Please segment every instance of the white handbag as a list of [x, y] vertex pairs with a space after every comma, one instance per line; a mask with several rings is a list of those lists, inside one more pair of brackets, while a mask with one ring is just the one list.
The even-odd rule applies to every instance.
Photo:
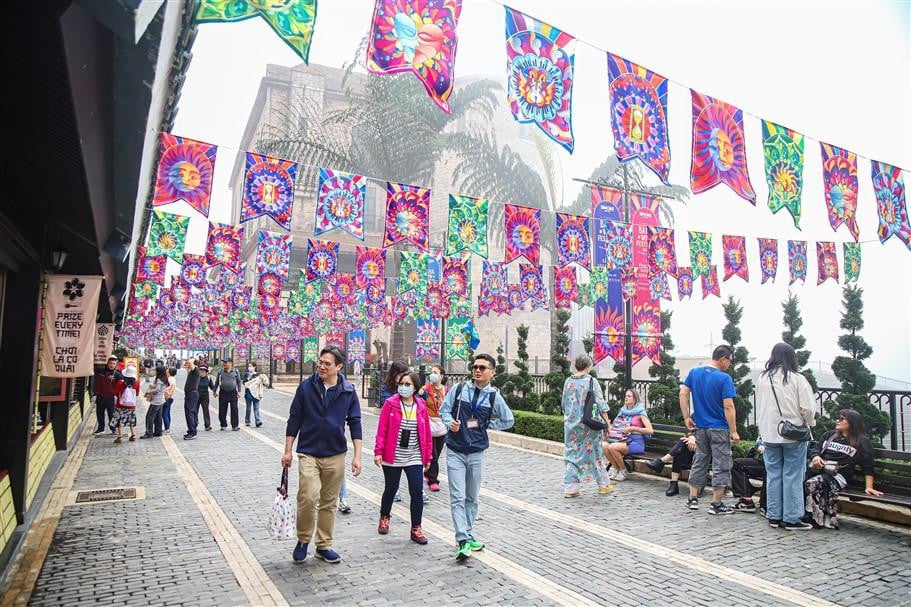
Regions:
[[296, 503], [288, 497], [288, 468], [283, 468], [280, 485], [277, 489], [277, 493], [269, 517], [268, 524], [271, 538], [278, 540], [288, 540], [297, 538], [296, 523]]
[[448, 433], [448, 429], [442, 419], [438, 417], [430, 417], [430, 423], [431, 433], [432, 437], [439, 437], [444, 436]]

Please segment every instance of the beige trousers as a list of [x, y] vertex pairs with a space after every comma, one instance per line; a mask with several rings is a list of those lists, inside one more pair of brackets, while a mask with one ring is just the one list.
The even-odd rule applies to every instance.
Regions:
[[345, 452], [334, 456], [322, 458], [301, 454], [299, 458], [299, 486], [297, 496], [297, 535], [300, 542], [309, 543], [312, 537], [315, 521], [317, 530], [316, 549], [325, 549], [332, 546], [332, 538], [338, 498], [345, 471]]

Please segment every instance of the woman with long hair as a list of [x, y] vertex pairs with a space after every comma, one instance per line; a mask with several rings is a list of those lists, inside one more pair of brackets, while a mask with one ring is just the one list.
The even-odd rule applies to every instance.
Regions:
[[409, 370], [405, 363], [398, 361], [392, 361], [389, 365], [385, 378], [379, 388], [379, 406], [382, 407], [386, 400], [397, 393], [398, 380], [400, 375]]
[[604, 453], [614, 470], [613, 480], [619, 482], [627, 479], [627, 471], [623, 460], [626, 455], [638, 455], [645, 452], [645, 436], [653, 434], [653, 428], [638, 393], [632, 389], [627, 389], [624, 396], [624, 404], [617, 413], [609, 430], [607, 442], [603, 444]]
[[792, 346], [783, 342], [775, 345], [756, 386], [757, 423], [764, 450], [765, 480], [767, 516], [771, 526], [779, 526], [789, 530], [801, 530], [811, 528], [802, 519], [804, 510], [803, 497], [803, 482], [805, 474], [808, 442], [786, 438], [780, 434], [779, 427], [784, 421], [799, 426], [813, 427], [815, 423], [816, 400], [809, 382], [799, 372], [796, 352]]
[[818, 448], [811, 451], [810, 469], [816, 473], [805, 480], [807, 520], [815, 526], [836, 529], [838, 525], [837, 517], [839, 492], [851, 482], [855, 466], [860, 468], [865, 477], [865, 494], [881, 497], [882, 493], [874, 488], [874, 464], [871, 444], [864, 434], [864, 426], [862, 416], [854, 409], [841, 409], [835, 421], [835, 429], [826, 433], [821, 437]]

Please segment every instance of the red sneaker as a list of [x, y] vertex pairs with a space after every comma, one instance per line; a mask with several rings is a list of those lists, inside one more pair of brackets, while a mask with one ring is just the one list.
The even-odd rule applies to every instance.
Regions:
[[391, 516], [385, 516], [381, 515], [379, 520], [378, 531], [379, 534], [388, 534], [390, 526]]
[[410, 536], [411, 540], [421, 545], [427, 545], [428, 541], [422, 530], [421, 526], [412, 527]]
[[440, 486], [438, 482], [434, 482], [429, 484], [429, 490], [433, 492], [437, 492], [440, 490]]

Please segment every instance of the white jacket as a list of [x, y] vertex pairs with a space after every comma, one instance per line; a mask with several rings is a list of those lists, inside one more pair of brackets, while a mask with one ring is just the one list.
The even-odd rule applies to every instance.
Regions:
[[[789, 373], [787, 384], [782, 384], [782, 374], [777, 370], [770, 375], [760, 374], [755, 387], [758, 430], [763, 442], [768, 444], [797, 442], [780, 436], [777, 425], [783, 420], [787, 420], [797, 425], [815, 426], [816, 399], [811, 386], [804, 376], [799, 373]], [[776, 406], [775, 394], [779, 400]], [[782, 408], [780, 415], [778, 405]]]
[[244, 383], [244, 388], [249, 391], [253, 398], [257, 400], [261, 400], [263, 396], [265, 387], [269, 387], [269, 380], [267, 375], [258, 372], [253, 378]]

